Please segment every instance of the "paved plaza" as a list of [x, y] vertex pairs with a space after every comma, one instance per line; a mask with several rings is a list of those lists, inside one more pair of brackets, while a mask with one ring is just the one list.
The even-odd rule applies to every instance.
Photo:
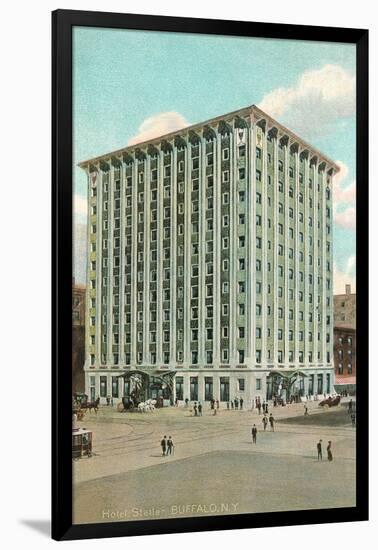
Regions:
[[[305, 417], [303, 403], [270, 409], [276, 420], [274, 433], [269, 426], [263, 432], [262, 417], [255, 411], [219, 410], [216, 416], [205, 406], [202, 417], [193, 417], [189, 409], [172, 407], [148, 413], [120, 413], [110, 407], [102, 407], [97, 414], [89, 412], [79, 426], [93, 429], [93, 457], [74, 461], [74, 521], [78, 523], [191, 516], [340, 507], [354, 506], [355, 502], [355, 430], [351, 425], [345, 404], [339, 407], [324, 410], [315, 402], [309, 404], [309, 415]], [[163, 435], [171, 435], [175, 444], [174, 455], [162, 457], [160, 442]], [[316, 442], [323, 439], [323, 462], [318, 462], [316, 454]], [[330, 439], [332, 443], [334, 461], [327, 462], [326, 447]], [[252, 444], [251, 427], [255, 423], [258, 430], [256, 445]]]

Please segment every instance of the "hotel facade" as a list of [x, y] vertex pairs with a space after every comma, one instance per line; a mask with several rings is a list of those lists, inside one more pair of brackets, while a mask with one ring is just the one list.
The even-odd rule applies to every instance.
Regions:
[[332, 161], [254, 105], [193, 126], [80, 163], [88, 177], [88, 249], [85, 380], [86, 392], [92, 399], [99, 396], [102, 402], [110, 395], [115, 402], [130, 393], [130, 374], [141, 372], [152, 382], [145, 397], [155, 397], [160, 380], [171, 380], [161, 388], [165, 398], [203, 402], [216, 399], [223, 403], [241, 397], [246, 404], [259, 395], [262, 400], [277, 394], [298, 393], [306, 396], [333, 392], [332, 179], [338, 168]]

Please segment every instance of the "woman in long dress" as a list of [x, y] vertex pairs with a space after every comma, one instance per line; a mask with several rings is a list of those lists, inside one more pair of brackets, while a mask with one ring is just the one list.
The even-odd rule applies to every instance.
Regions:
[[331, 449], [331, 441], [328, 441], [327, 452], [328, 461], [332, 461], [333, 459], [333, 457]]

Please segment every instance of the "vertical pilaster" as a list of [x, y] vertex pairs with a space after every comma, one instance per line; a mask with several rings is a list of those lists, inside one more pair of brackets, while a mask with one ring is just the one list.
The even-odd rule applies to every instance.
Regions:
[[213, 151], [214, 157], [214, 229], [213, 233], [214, 237], [214, 261], [213, 278], [214, 282], [213, 295], [213, 312], [214, 316], [213, 335], [213, 362], [218, 368], [220, 364], [220, 317], [221, 313], [220, 308], [220, 297], [221, 247], [221, 141], [219, 133], [216, 131], [216, 138]]
[[125, 189], [126, 185], [125, 178], [125, 170], [123, 162], [120, 167], [120, 273], [119, 296], [119, 305], [120, 309], [119, 322], [119, 364], [123, 367], [125, 364], [125, 268], [126, 264], [125, 227]]
[[[305, 364], [309, 364], [309, 351], [313, 348], [314, 334], [313, 335], [313, 341], [309, 342], [310, 323], [309, 320], [309, 305], [308, 301], [309, 287], [309, 273], [310, 275], [309, 256], [308, 229], [309, 209], [308, 205], [309, 197], [309, 177], [310, 173], [309, 164], [309, 156], [306, 156], [304, 164], [304, 219], [303, 228], [304, 242], [302, 247], [304, 256], [304, 325], [305, 329], [304, 352], [304, 358]], [[312, 329], [312, 323], [311, 325], [311, 331]]]
[[[230, 218], [229, 222], [230, 232], [230, 260], [229, 264], [230, 276], [229, 288], [230, 296], [230, 315], [229, 338], [229, 362], [231, 367], [235, 367], [238, 361], [237, 352], [237, 345], [236, 341], [237, 337], [237, 282], [238, 260], [238, 222], [237, 215], [238, 199], [237, 195], [238, 183], [237, 146], [235, 135], [236, 129], [230, 132], [230, 143], [229, 147], [230, 155]], [[245, 334], [246, 341], [248, 341], [248, 334]], [[248, 268], [245, 267], [248, 273]]]
[[163, 304], [163, 236], [164, 188], [163, 182], [164, 174], [164, 155], [161, 149], [159, 153], [158, 166], [157, 201], [157, 272], [156, 277], [157, 299], [156, 322], [156, 359], [159, 366], [162, 362], [162, 340], [163, 336], [162, 331], [163, 322], [162, 318]]
[[191, 301], [191, 188], [192, 184], [191, 179], [191, 148], [188, 144], [186, 151], [185, 163], [184, 200], [184, 365], [188, 367], [191, 363], [190, 341], [191, 335], [191, 309], [190, 305]]
[[[96, 326], [95, 344], [96, 348], [96, 355], [95, 362], [97, 368], [101, 363], [101, 346], [102, 304], [101, 289], [102, 291], [102, 251], [103, 229], [102, 211], [103, 207], [103, 172], [99, 170], [97, 177], [97, 224], [96, 247], [96, 316], [95, 320]], [[88, 222], [90, 219], [90, 210], [88, 210]], [[88, 225], [89, 236], [90, 234], [90, 222]], [[88, 260], [90, 256], [90, 249], [88, 252]], [[88, 275], [89, 273], [89, 265], [88, 267]], [[88, 337], [88, 331], [87, 333], [87, 339]]]
[[202, 366], [206, 364], [205, 343], [206, 339], [205, 318], [205, 299], [206, 295], [205, 290], [206, 265], [205, 260], [206, 230], [206, 147], [205, 137], [201, 137], [200, 147], [199, 178], [199, 194], [200, 198], [199, 203], [199, 251], [198, 304], [198, 331], [199, 335], [198, 350], [198, 363]]
[[273, 220], [274, 228], [273, 261], [274, 277], [273, 294], [274, 298], [273, 311], [273, 356], [274, 366], [276, 367], [278, 363], [278, 244], [279, 240], [278, 233], [278, 225], [279, 213], [278, 208], [279, 198], [278, 183], [279, 179], [278, 176], [278, 131], [274, 141], [274, 211]]
[[[294, 212], [294, 247], [295, 263], [294, 274], [295, 280], [294, 299], [295, 308], [294, 315], [295, 317], [294, 342], [295, 349], [294, 354], [294, 360], [297, 367], [299, 363], [299, 337], [298, 339], [299, 328], [299, 262], [299, 191], [300, 150], [298, 145], [298, 148], [295, 153], [295, 178], [294, 199], [295, 203]], [[306, 332], [304, 334], [304, 341], [306, 342], [308, 336]], [[307, 359], [305, 355], [304, 359], [305, 365], [307, 360]]]
[[[317, 365], [321, 364], [318, 358], [318, 333], [319, 329], [318, 314], [322, 315], [319, 322], [323, 322], [323, 317], [324, 313], [321, 309], [318, 303], [318, 277], [319, 273], [318, 258], [318, 192], [318, 161], [314, 166], [313, 204], [313, 248], [314, 252], [313, 263], [313, 309], [315, 318], [314, 319], [314, 332], [313, 336], [314, 346], [314, 361]], [[308, 299], [308, 295], [304, 298]]]
[[136, 366], [137, 364], [137, 298], [138, 300], [137, 291], [137, 245], [138, 223], [138, 202], [137, 198], [138, 176], [138, 163], [136, 158], [134, 158], [132, 169], [133, 170], [132, 181], [132, 231], [131, 233], [132, 237], [131, 272], [131, 301], [132, 299], [131, 310], [132, 319], [131, 326], [131, 365]]
[[114, 246], [113, 242], [114, 230], [114, 166], [109, 162], [108, 205], [108, 262], [107, 293], [108, 300], [107, 317], [107, 366], [113, 365], [113, 278], [114, 280], [113, 272], [114, 268], [113, 261], [113, 254]]
[[248, 300], [247, 310], [249, 321], [249, 333], [250, 345], [248, 361], [250, 367], [254, 367], [256, 358], [256, 280], [255, 276], [256, 268], [256, 169], [255, 165], [256, 145], [256, 130], [255, 121], [252, 117], [250, 118], [248, 157], [249, 161], [249, 182], [247, 194], [247, 207], [248, 211], [247, 215], [248, 227], [248, 263], [249, 267], [248, 276], [247, 294]]
[[[284, 363], [287, 367], [289, 363], [289, 308], [290, 310], [289, 291], [290, 282], [289, 275], [289, 198], [289, 146], [290, 148], [289, 140], [286, 141], [284, 152], [285, 156], [284, 169], [284, 191], [285, 195], [284, 212], [284, 292], [285, 297], [284, 306]], [[298, 338], [297, 333], [294, 338]]]
[[150, 243], [151, 235], [150, 226], [151, 212], [150, 207], [151, 203], [150, 196], [150, 156], [148, 153], [143, 161], [144, 183], [144, 238], [143, 287], [144, 294], [143, 315], [143, 364], [150, 364], [150, 355], [149, 351], [150, 333], [149, 329], [150, 315]]
[[173, 166], [171, 179], [170, 196], [171, 216], [170, 235], [171, 239], [170, 268], [170, 350], [170, 363], [172, 368], [175, 365], [177, 360], [176, 353], [176, 341], [177, 337], [176, 330], [176, 317], [177, 313], [176, 309], [177, 297], [177, 146], [173, 144]]
[[268, 128], [266, 123], [263, 135], [262, 144], [262, 157], [263, 161], [262, 168], [262, 243], [262, 324], [261, 337], [262, 335], [261, 344], [261, 362], [264, 367], [266, 367], [267, 361], [266, 353], [267, 341], [267, 248], [268, 244], [267, 233], [267, 197], [268, 193], [267, 191], [268, 187], [267, 150], [267, 138]]
[[327, 288], [326, 284], [327, 276], [326, 265], [327, 267], [326, 250], [327, 233], [326, 230], [327, 221], [326, 212], [326, 192], [327, 182], [326, 180], [327, 176], [325, 168], [322, 173], [320, 193], [321, 199], [321, 212], [322, 216], [321, 233], [321, 264], [322, 274], [321, 278], [322, 286], [322, 293], [321, 300], [323, 320], [322, 329], [322, 361], [325, 367], [327, 364], [327, 344], [326, 340], [327, 328], [327, 316], [329, 312], [326, 301], [327, 299]]

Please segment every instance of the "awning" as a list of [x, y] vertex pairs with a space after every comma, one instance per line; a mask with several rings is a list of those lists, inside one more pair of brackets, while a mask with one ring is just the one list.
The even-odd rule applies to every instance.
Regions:
[[355, 385], [356, 383], [356, 377], [354, 376], [336, 376], [335, 379], [334, 385]]
[[136, 374], [140, 374], [145, 376], [162, 378], [163, 377], [167, 375], [171, 376], [175, 375], [177, 371], [175, 370], [163, 369], [155, 368], [153, 369], [131, 369], [124, 372], [117, 377], [120, 378], [128, 378]]
[[274, 369], [276, 370], [272, 370], [269, 372], [269, 376], [281, 376], [288, 379], [292, 378], [294, 376], [299, 376], [306, 377], [309, 375], [304, 372], [300, 370], [286, 370]]

